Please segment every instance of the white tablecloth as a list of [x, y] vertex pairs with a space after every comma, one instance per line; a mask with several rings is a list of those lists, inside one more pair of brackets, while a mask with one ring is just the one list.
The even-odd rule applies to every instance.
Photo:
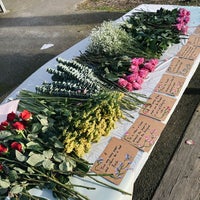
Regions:
[[[10, 98], [15, 98], [19, 91], [23, 89], [35, 91], [35, 85], [41, 85], [43, 81], [51, 82], [51, 76], [46, 71], [47, 67], [56, 68], [57, 63], [56, 58], [59, 57], [66, 59], [71, 59], [79, 55], [81, 50], [83, 53], [89, 42], [89, 38], [86, 38], [69, 49], [65, 51], [45, 64], [34, 73], [26, 80], [6, 98], [4, 102], [5, 102]], [[149, 96], [152, 94], [155, 87], [169, 66], [171, 61], [176, 55], [177, 53], [185, 43], [186, 41], [184, 40], [179, 44], [174, 45], [167, 50], [160, 59], [159, 66], [154, 72], [150, 74], [147, 80], [146, 79], [142, 86], [142, 89], [137, 92]], [[73, 178], [72, 180], [74, 183], [86, 185], [93, 187], [95, 186], [97, 190], [91, 191], [84, 189], [79, 189], [79, 191], [87, 196], [92, 200], [100, 200], [104, 199], [109, 200], [130, 200], [133, 198], [131, 196], [123, 195], [120, 193], [110, 189], [97, 185], [88, 181], [87, 179]], [[132, 194], [133, 185], [145, 163], [150, 155], [151, 151], [147, 153], [139, 151], [131, 166], [131, 170], [129, 170], [119, 186], [114, 186], [124, 190]], [[125, 121], [117, 123], [117, 128], [112, 131], [110, 135], [101, 139], [99, 143], [92, 145], [91, 151], [84, 158], [90, 162], [94, 162], [97, 159], [104, 149], [108, 143], [111, 137], [115, 136], [116, 137], [121, 138], [125, 132], [129, 129], [132, 123]], [[133, 12], [142, 11], [140, 10], [149, 11], [156, 11], [162, 7], [170, 10], [174, 8], [179, 7], [174, 5], [164, 5], [142, 4], [129, 12], [115, 22], [119, 22], [125, 19]], [[179, 95], [176, 98], [176, 102], [164, 123], [167, 124], [168, 121], [180, 99], [189, 82], [196, 70], [198, 66], [200, 59], [200, 55], [196, 60], [189, 74], [186, 78], [186, 80]], [[200, 25], [200, 7], [183, 7], [191, 12], [191, 19], [189, 23], [189, 35], [193, 32], [196, 26]], [[50, 192], [46, 190], [40, 191], [32, 190], [33, 193], [46, 197], [50, 200], [54, 200]], [[132, 112], [136, 120], [139, 115], [137, 111]], [[99, 178], [100, 180], [112, 185], [111, 183], [102, 178]]]

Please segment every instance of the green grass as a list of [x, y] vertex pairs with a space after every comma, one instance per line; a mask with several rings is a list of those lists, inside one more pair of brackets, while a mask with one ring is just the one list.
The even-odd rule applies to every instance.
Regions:
[[141, 4], [168, 4], [173, 5], [192, 6], [200, 6], [200, 1], [198, 0], [191, 0], [191, 2], [187, 2], [184, 0], [173, 0], [169, 1], [163, 0], [136, 0], [138, 1], [132, 0], [86, 0], [77, 7], [80, 9], [92, 10], [111, 11], [119, 11], [126, 12]]

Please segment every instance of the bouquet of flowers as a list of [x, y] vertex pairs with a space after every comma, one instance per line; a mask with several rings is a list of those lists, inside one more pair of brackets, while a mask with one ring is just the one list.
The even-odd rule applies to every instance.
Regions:
[[13, 199], [44, 199], [42, 198], [32, 196], [28, 191], [33, 187], [40, 188], [46, 188], [51, 189], [55, 197], [59, 199], [68, 199], [68, 197], [72, 197], [76, 199], [88, 199], [84, 195], [80, 194], [73, 189], [74, 185], [70, 182], [69, 177], [76, 174], [82, 176], [88, 172], [90, 164], [85, 161], [75, 156], [67, 155], [64, 151], [64, 144], [59, 140], [59, 136], [52, 130], [51, 121], [44, 116], [40, 115], [33, 115], [28, 110], [24, 110], [17, 114], [12, 112], [7, 115], [7, 119], [0, 124], [0, 195], [0, 199], [8, 198]]

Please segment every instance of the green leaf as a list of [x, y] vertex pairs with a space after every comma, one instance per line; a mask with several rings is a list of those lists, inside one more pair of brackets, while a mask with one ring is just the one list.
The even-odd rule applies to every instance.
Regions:
[[4, 194], [7, 193], [8, 189], [6, 188], [0, 188], [0, 195], [2, 194], [6, 195]]
[[10, 182], [13, 182], [17, 180], [18, 176], [16, 171], [15, 170], [11, 170], [9, 173], [9, 178]]
[[72, 171], [73, 170], [73, 166], [68, 162], [66, 161], [64, 161], [59, 165], [59, 169], [62, 171], [67, 171], [65, 172]]
[[52, 157], [56, 160], [54, 161], [61, 162], [64, 160], [65, 160], [65, 155], [64, 157], [63, 153], [57, 153]]
[[50, 170], [54, 169], [54, 164], [51, 160], [47, 159], [45, 159], [42, 164], [45, 169]]
[[43, 156], [46, 158], [51, 159], [53, 156], [53, 151], [50, 149], [46, 151], [43, 151]]
[[2, 140], [12, 135], [10, 132], [11, 131], [1, 131], [0, 138], [0, 140]]
[[25, 173], [25, 170], [22, 169], [17, 167], [14, 167], [14, 170], [21, 174]]
[[40, 145], [40, 144], [32, 141], [26, 144], [27, 148], [28, 149], [36, 151], [39, 151], [43, 149]]
[[108, 73], [108, 75], [107, 73], [105, 77], [111, 81], [115, 81], [118, 80], [118, 76], [115, 75], [111, 73]]
[[27, 171], [31, 174], [35, 173], [30, 166], [29, 168], [28, 166]]
[[41, 165], [45, 158], [44, 157], [42, 154], [35, 154], [33, 153], [26, 162], [30, 165], [32, 166]]
[[10, 183], [8, 179], [0, 179], [0, 187], [4, 189], [9, 187], [10, 185]]
[[40, 122], [42, 126], [48, 126], [48, 117], [43, 115], [38, 115], [37, 117]]
[[22, 192], [23, 188], [22, 186], [17, 185], [13, 187], [12, 187], [10, 191], [11, 194], [20, 194], [18, 193]]
[[32, 128], [31, 132], [34, 133], [36, 133], [40, 131], [41, 129], [41, 124], [39, 123], [34, 123], [33, 125], [32, 123]]
[[26, 160], [26, 156], [25, 156], [20, 152], [16, 150], [15, 149], [15, 154], [18, 161], [23, 162]]
[[58, 140], [55, 140], [54, 145], [55, 148], [60, 148], [60, 149], [64, 148], [64, 147], [63, 143]]

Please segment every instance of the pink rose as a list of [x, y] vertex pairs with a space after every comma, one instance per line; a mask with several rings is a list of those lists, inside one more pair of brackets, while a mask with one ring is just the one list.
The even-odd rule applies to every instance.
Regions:
[[184, 24], [182, 23], [178, 23], [174, 26], [176, 26], [177, 30], [181, 31], [182, 27]]
[[185, 10], [187, 9], [181, 8], [179, 10], [179, 16], [182, 17], [186, 16], [190, 16], [190, 11]]
[[138, 76], [136, 80], [137, 83], [141, 85], [144, 81], [144, 79], [142, 77]]
[[155, 66], [150, 62], [144, 64], [144, 68], [149, 70], [151, 72], [155, 70]]
[[141, 88], [141, 84], [140, 84], [136, 82], [135, 81], [132, 85], [132, 87], [136, 90], [142, 89]]
[[150, 61], [151, 63], [152, 64], [155, 66], [158, 64], [158, 59], [150, 59], [149, 63]]
[[183, 23], [184, 19], [183, 17], [179, 17], [175, 20], [179, 23]]
[[189, 16], [185, 16], [184, 21], [186, 25], [190, 20], [190, 17]]
[[119, 78], [118, 82], [119, 86], [123, 87], [127, 87], [126, 86], [128, 83], [128, 81], [123, 78]]
[[184, 25], [184, 27], [183, 25], [181, 30], [184, 35], [186, 35], [188, 31], [188, 26]]
[[138, 66], [142, 64], [143, 64], [144, 60], [144, 58], [134, 58], [131, 60], [131, 64]]
[[129, 71], [134, 72], [132, 73], [137, 73], [139, 69], [139, 66], [138, 65], [134, 65], [132, 64], [129, 69]]
[[145, 78], [148, 76], [149, 72], [150, 71], [146, 69], [142, 69], [140, 70], [139, 71], [139, 76], [144, 79]]
[[21, 122], [16, 122], [11, 125], [17, 130], [24, 130], [25, 129], [25, 125]]
[[135, 82], [138, 76], [138, 73], [135, 73], [128, 75], [126, 78], [127, 81], [132, 83]]
[[129, 91], [133, 91], [133, 88], [132, 83], [128, 82], [125, 88]]

